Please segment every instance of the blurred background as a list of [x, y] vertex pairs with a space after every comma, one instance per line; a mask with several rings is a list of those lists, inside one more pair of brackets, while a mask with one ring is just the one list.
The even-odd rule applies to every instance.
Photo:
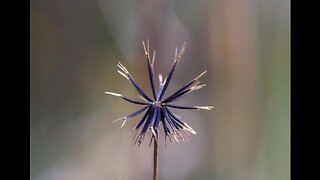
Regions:
[[208, 86], [190, 94], [179, 101], [180, 105], [212, 105], [216, 108], [212, 111], [175, 110], [198, 134], [190, 136], [188, 143], [169, 143], [165, 148], [163, 135], [160, 140], [159, 161], [159, 180], [283, 180], [290, 179], [290, 0], [151, 0], [94, 0], [31, 0], [30, 6], [31, 40], [31, 85], [31, 105], [30, 140], [31, 180], [131, 180], [152, 179], [152, 150], [146, 141], [139, 147], [133, 145], [130, 132], [141, 116], [130, 120], [124, 127], [120, 129], [121, 122], [111, 123], [116, 119], [132, 112], [139, 108], [118, 98], [104, 94], [105, 91], [117, 92], [135, 98], [139, 97], [127, 80], [118, 74], [116, 64], [120, 59], [141, 86], [150, 94], [149, 81], [147, 77], [147, 66], [141, 41], [150, 38], [150, 49], [157, 51], [155, 66], [156, 73], [167, 75], [173, 61], [175, 47], [187, 41], [187, 48], [183, 59], [177, 68], [166, 95], [175, 90], [205, 70], [207, 74], [199, 80]]

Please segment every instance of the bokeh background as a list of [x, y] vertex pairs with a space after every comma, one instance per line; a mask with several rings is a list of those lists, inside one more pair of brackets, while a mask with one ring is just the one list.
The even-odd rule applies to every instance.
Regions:
[[151, 50], [157, 50], [155, 65], [157, 73], [167, 74], [173, 61], [175, 47], [187, 41], [187, 49], [185, 55], [176, 70], [168, 91], [170, 93], [193, 78], [204, 70], [209, 72], [199, 80], [207, 84], [205, 88], [192, 93], [181, 100], [179, 104], [212, 105], [216, 108], [212, 111], [176, 111], [198, 134], [190, 137], [188, 143], [169, 143], [165, 148], [163, 137], [160, 142], [159, 159], [159, 177], [163, 180], [285, 180], [290, 178], [290, 6], [289, 0], [132, 0], [30, 0], [31, 44], [31, 90], [30, 155], [32, 180], [131, 180], [152, 179], [152, 150], [146, 141], [139, 147], [133, 145], [130, 135], [131, 129], [140, 118], [132, 119], [120, 130], [121, 123], [112, 123], [113, 120], [128, 114], [138, 108], [118, 98], [104, 94], [105, 91], [117, 92], [136, 98], [138, 95], [127, 80], [118, 74], [116, 64], [120, 59], [142, 87], [150, 94], [146, 61], [144, 57], [141, 40], [150, 39]]

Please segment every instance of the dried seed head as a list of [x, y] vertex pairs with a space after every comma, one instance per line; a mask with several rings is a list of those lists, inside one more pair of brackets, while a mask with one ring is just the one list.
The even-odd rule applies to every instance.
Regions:
[[[122, 98], [127, 101], [138, 105], [142, 105], [144, 107], [126, 116], [113, 121], [113, 122], [122, 121], [121, 127], [123, 127], [127, 121], [147, 110], [144, 114], [142, 118], [132, 130], [132, 134], [135, 132], [133, 139], [134, 143], [140, 145], [147, 133], [152, 135], [150, 143], [154, 140], [157, 141], [160, 128], [159, 124], [161, 123], [163, 128], [165, 140], [169, 137], [171, 143], [173, 138], [177, 142], [183, 141], [184, 142], [188, 141], [187, 136], [190, 136], [190, 133], [195, 134], [197, 133], [185, 122], [183, 122], [179, 116], [172, 112], [170, 108], [183, 109], [197, 109], [210, 110], [214, 108], [211, 106], [182, 106], [170, 104], [193, 91], [198, 90], [206, 86], [205, 84], [199, 85], [198, 79], [206, 73], [206, 71], [203, 72], [184, 86], [171, 95], [164, 100], [162, 100], [162, 96], [164, 95], [172, 77], [177, 64], [181, 59], [185, 51], [186, 44], [184, 42], [178, 53], [178, 49], [176, 47], [174, 63], [170, 72], [165, 78], [160, 74], [158, 75], [159, 81], [158, 91], [155, 88], [154, 81], [154, 64], [156, 52], [154, 50], [152, 60], [150, 58], [150, 52], [149, 39], [146, 43], [142, 41], [144, 52], [148, 62], [149, 78], [151, 85], [151, 89], [153, 93], [153, 98], [149, 97], [134, 80], [127, 69], [120, 62], [116, 63], [119, 68], [118, 73], [130, 81], [130, 82], [139, 94], [139, 98], [143, 100], [143, 101], [134, 100], [121, 94], [110, 92], [104, 92], [107, 94]], [[139, 129], [142, 129], [139, 134], [138, 131]]]

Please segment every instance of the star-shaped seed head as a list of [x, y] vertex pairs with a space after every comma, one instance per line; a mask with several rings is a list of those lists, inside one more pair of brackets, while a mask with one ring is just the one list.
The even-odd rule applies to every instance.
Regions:
[[[159, 84], [157, 89], [155, 85], [154, 61], [156, 52], [154, 50], [152, 60], [150, 56], [149, 40], [146, 45], [144, 41], [142, 42], [147, 62], [149, 78], [152, 94], [152, 98], [149, 97], [136, 82], [126, 68], [119, 62], [117, 65], [120, 69], [118, 73], [128, 79], [139, 94], [142, 101], [132, 99], [121, 94], [110, 92], [104, 92], [107, 94], [119, 97], [129, 102], [143, 106], [144, 107], [124, 117], [118, 119], [113, 122], [123, 121], [121, 127], [123, 127], [128, 120], [144, 112], [145, 112], [142, 118], [132, 130], [137, 132], [134, 136], [134, 144], [138, 143], [139, 146], [145, 137], [147, 131], [151, 131], [152, 135], [150, 142], [151, 145], [152, 140], [158, 140], [159, 129], [160, 121], [164, 130], [165, 140], [168, 136], [171, 142], [173, 138], [179, 143], [179, 139], [183, 141], [188, 141], [187, 136], [190, 136], [190, 133], [197, 134], [187, 123], [183, 122], [179, 116], [172, 112], [171, 108], [182, 109], [210, 110], [214, 108], [211, 106], [184, 106], [171, 104], [193, 91], [198, 90], [205, 86], [205, 84], [199, 85], [198, 79], [206, 73], [206, 70], [171, 95], [163, 99], [163, 97], [169, 85], [177, 64], [179, 63], [185, 51], [186, 44], [184, 43], [178, 53], [178, 48], [176, 48], [174, 62], [170, 71], [166, 78], [163, 80], [162, 74], [158, 74]], [[138, 135], [139, 128], [141, 130]]]

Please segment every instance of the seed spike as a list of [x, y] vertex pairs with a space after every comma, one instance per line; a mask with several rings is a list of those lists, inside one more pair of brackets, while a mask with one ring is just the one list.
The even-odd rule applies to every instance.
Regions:
[[150, 50], [149, 39], [147, 39], [147, 48], [148, 56], [150, 54]]
[[179, 144], [179, 141], [177, 137], [176, 138], [176, 134], [173, 135], [173, 136], [177, 143], [178, 142]]
[[125, 74], [129, 75], [129, 73], [127, 69], [126, 69], [124, 65], [123, 66], [119, 60], [117, 66], [122, 70], [123, 70]]
[[200, 85], [191, 87], [191, 91], [193, 91], [201, 89], [201, 88], [206, 86], [206, 84], [204, 84]]
[[176, 66], [180, 59], [185, 49], [185, 43], [184, 43], [180, 50], [179, 54], [177, 56], [177, 48], [176, 46], [175, 60], [169, 73], [165, 80], [165, 82], [163, 88], [160, 93], [158, 100], [160, 100], [161, 101], [164, 94], [165, 93], [168, 86], [175, 70]]
[[191, 81], [178, 90], [170, 96], [166, 98], [163, 102], [173, 102], [171, 101], [176, 100], [181, 96], [185, 94], [191, 92], [187, 89], [191, 86], [195, 86], [199, 84], [199, 82], [197, 82], [198, 78], [199, 78], [207, 72], [205, 71], [199, 75]]
[[[150, 102], [152, 101], [145, 93], [138, 84], [137, 84], [128, 71], [119, 61], [117, 65], [122, 71], [123, 71], [130, 82], [134, 87], [139, 94], [143, 96], [146, 100]], [[121, 75], [123, 74], [121, 73], [120, 73]]]
[[179, 60], [178, 59], [177, 56], [178, 58], [178, 48], [176, 46], [175, 53], [175, 61]]
[[207, 110], [211, 110], [215, 107], [211, 106], [195, 106], [196, 108], [201, 109]]
[[183, 106], [177, 105], [167, 104], [164, 106], [180, 109], [196, 109], [200, 110], [198, 109], [210, 110], [214, 108], [213, 106]]
[[144, 41], [142, 41], [143, 46], [145, 54], [145, 56], [148, 56], [149, 55]]
[[184, 42], [180, 49], [180, 50], [177, 56], [176, 57], [176, 61], [179, 62], [181, 58], [185, 51], [186, 46], [186, 42]]
[[177, 91], [177, 92], [163, 100], [164, 103], [170, 103], [175, 101], [183, 97], [193, 91], [198, 90], [207, 85], [203, 84], [198, 86], [199, 82], [197, 82], [190, 88], [188, 88], [184, 90], [181, 89]]
[[128, 119], [124, 120], [120, 128], [122, 128], [125, 124], [127, 120]]
[[159, 77], [159, 81], [160, 85], [163, 85], [163, 78], [162, 74], [159, 74], [158, 77]]
[[129, 77], [121, 71], [119, 70], [117, 70], [118, 73], [124, 77], [129, 80]]
[[187, 130], [193, 134], [196, 134], [196, 131], [195, 131], [186, 123], [183, 124], [187, 127], [186, 130]]
[[110, 92], [105, 92], [106, 94], [111, 95], [118, 97], [120, 97], [125, 100], [132, 103], [142, 105], [149, 105], [151, 104], [145, 101], [143, 102], [135, 100], [134, 100], [125, 96], [121, 94]]
[[[127, 116], [114, 120], [113, 122], [116, 122], [122, 120], [126, 121], [140, 114], [144, 111], [149, 107], [149, 106], [150, 105], [146, 106], [134, 112]], [[126, 123], [124, 122], [121, 127]]]
[[109, 92], [104, 92], [107, 94], [112, 95], [118, 97], [123, 97], [123, 95], [117, 93]]
[[152, 66], [153, 65], [154, 65], [156, 53], [156, 51], [153, 51]]
[[194, 79], [195, 80], [197, 81], [200, 77], [204, 75], [207, 71], [205, 71], [203, 72]]
[[114, 123], [118, 121], [122, 120], [126, 121], [127, 119], [127, 117], [123, 117], [119, 118], [113, 121], [113, 123]]

